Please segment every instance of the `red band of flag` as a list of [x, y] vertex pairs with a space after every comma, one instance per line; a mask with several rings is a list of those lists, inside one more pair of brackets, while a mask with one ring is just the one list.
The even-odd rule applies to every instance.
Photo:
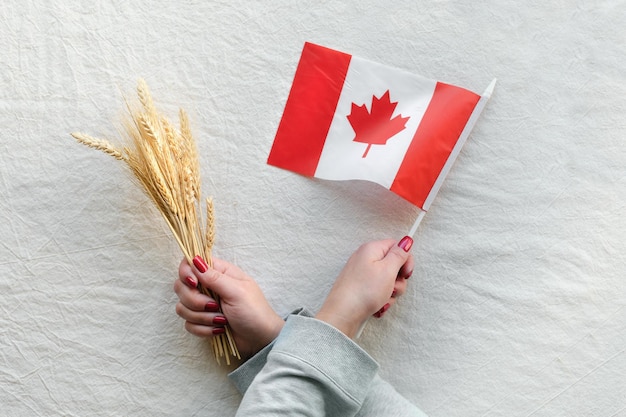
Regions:
[[409, 147], [390, 190], [403, 197], [417, 206], [422, 207], [462, 132], [480, 98], [477, 94], [462, 88], [438, 82], [431, 100], [422, 120]]
[[307, 43], [304, 48], [298, 65], [292, 86], [267, 164], [269, 164], [309, 176], [314, 176], [318, 160], [324, 145], [341, 92], [351, 59], [350, 55], [317, 45]]

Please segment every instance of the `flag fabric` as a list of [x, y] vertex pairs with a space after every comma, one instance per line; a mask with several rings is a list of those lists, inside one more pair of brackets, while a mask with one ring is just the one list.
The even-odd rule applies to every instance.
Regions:
[[308, 176], [332, 180], [360, 179], [379, 183], [426, 212], [484, 105], [480, 95], [463, 88], [436, 81], [311, 43], [305, 43], [293, 82], [268, 160], [268, 164]]

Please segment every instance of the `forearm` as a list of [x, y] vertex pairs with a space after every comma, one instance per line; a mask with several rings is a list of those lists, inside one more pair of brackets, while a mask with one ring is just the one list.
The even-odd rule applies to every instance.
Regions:
[[377, 375], [372, 382], [366, 398], [356, 417], [384, 416], [405, 417], [427, 417], [427, 415], [401, 395], [387, 382]]
[[[313, 362], [299, 363], [292, 369], [294, 358], [290, 355], [286, 356], [284, 352], [270, 358], [270, 368], [264, 369], [275, 346], [275, 341], [229, 375], [229, 377], [240, 392], [246, 396], [238, 415], [271, 415], [278, 412], [277, 406], [289, 410], [290, 415], [313, 415], [314, 410], [324, 410], [324, 403], [316, 403], [321, 397], [327, 401], [338, 396], [343, 398], [344, 393], [328, 392], [325, 384], [335, 382], [323, 375], [321, 380], [310, 377], [309, 372]], [[399, 394], [385, 381], [377, 376], [366, 380], [362, 378], [354, 384], [366, 388], [367, 392], [364, 398], [349, 404], [345, 415], [353, 415], [362, 416], [383, 415], [412, 416], [421, 417], [426, 415]], [[331, 340], [315, 341], [310, 336], [314, 333], [312, 329], [302, 329], [304, 334], [299, 334], [306, 339], [304, 343], [314, 348], [318, 346], [329, 346], [337, 337], [344, 342], [354, 343], [337, 332], [331, 332]], [[326, 359], [339, 361], [338, 351], [335, 347]], [[310, 313], [305, 310], [297, 310], [293, 314], [310, 317]], [[369, 355], [359, 358], [367, 363], [374, 363]], [[290, 368], [289, 375], [282, 374], [277, 368], [283, 369]], [[286, 387], [275, 383], [285, 378]], [[352, 362], [342, 364], [344, 366], [358, 366]], [[322, 352], [316, 351], [318, 359]], [[339, 415], [335, 410], [330, 415]], [[291, 332], [290, 337], [299, 336]], [[254, 392], [247, 392], [251, 386]], [[354, 372], [354, 369], [349, 369], [347, 373]], [[259, 373], [259, 379], [254, 379]], [[257, 387], [253, 387], [253, 380]], [[262, 393], [269, 393], [265, 397]], [[300, 357], [297, 362], [304, 358]], [[263, 404], [264, 400], [268, 405]], [[315, 395], [311, 396], [312, 391]]]
[[[267, 357], [273, 348], [275, 341], [274, 340], [228, 375], [228, 377], [242, 395], [244, 395], [255, 377], [264, 367], [267, 361]], [[312, 313], [303, 308], [300, 308], [291, 312], [290, 315], [299, 315], [307, 317], [312, 317]], [[285, 320], [289, 317], [288, 315]]]
[[359, 411], [368, 391], [369, 384], [375, 377], [378, 367], [374, 360], [364, 351], [334, 328], [321, 321], [301, 316], [291, 316], [267, 356], [267, 362], [246, 390], [237, 416], [270, 416], [287, 414], [305, 416], [332, 415], [353, 416]]

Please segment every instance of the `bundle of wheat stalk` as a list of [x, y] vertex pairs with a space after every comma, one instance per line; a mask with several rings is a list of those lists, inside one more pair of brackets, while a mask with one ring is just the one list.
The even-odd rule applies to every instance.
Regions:
[[[179, 110], [180, 130], [176, 129], [168, 119], [157, 112], [145, 81], [139, 80], [137, 89], [140, 105], [134, 108], [127, 103], [129, 117], [124, 124], [127, 145], [120, 148], [108, 141], [80, 133], [71, 134], [80, 143], [104, 152], [127, 164], [145, 192], [163, 216], [190, 265], [194, 256], [200, 255], [211, 265], [211, 255], [215, 236], [213, 204], [211, 198], [206, 198], [206, 220], [202, 221], [200, 168], [196, 144], [191, 132], [188, 117], [184, 110]], [[231, 364], [231, 358], [240, 358], [230, 330], [226, 325], [226, 332], [213, 338], [212, 345], [217, 362], [221, 363], [220, 358], [225, 358], [226, 364]], [[207, 289], [199, 287], [204, 293], [220, 302], [218, 296]]]

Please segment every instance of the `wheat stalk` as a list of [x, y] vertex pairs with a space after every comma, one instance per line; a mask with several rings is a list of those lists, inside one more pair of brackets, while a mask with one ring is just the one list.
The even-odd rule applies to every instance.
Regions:
[[[212, 266], [212, 249], [215, 241], [214, 208], [212, 199], [206, 198], [206, 217], [203, 228], [200, 209], [201, 195], [200, 166], [196, 143], [192, 134], [188, 117], [184, 110], [179, 111], [180, 130], [176, 130], [167, 118], [158, 113], [147, 85], [144, 80], [139, 80], [137, 90], [140, 108], [133, 108], [127, 103], [130, 118], [124, 121], [124, 129], [128, 143], [120, 149], [107, 141], [81, 133], [70, 134], [80, 143], [104, 152], [126, 163], [144, 191], [162, 215], [189, 263], [195, 255], [200, 255]], [[231, 358], [240, 358], [232, 333], [227, 326], [226, 332], [213, 338], [212, 345], [216, 360], [221, 363], [220, 358], [225, 358], [227, 366], [231, 362]], [[219, 302], [219, 296], [204, 288], [199, 289]]]

